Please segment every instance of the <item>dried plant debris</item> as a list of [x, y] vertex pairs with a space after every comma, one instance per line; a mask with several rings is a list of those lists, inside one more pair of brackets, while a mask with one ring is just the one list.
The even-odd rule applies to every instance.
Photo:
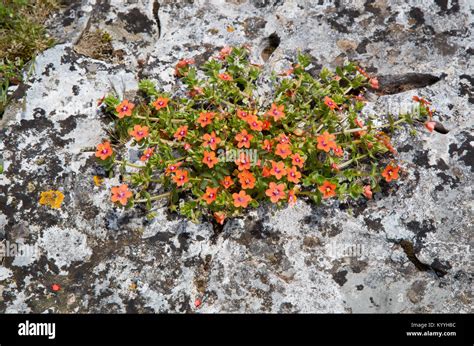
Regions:
[[109, 33], [105, 31], [101, 30], [95, 30], [91, 31], [88, 31], [83, 34], [79, 41], [73, 49], [79, 54], [87, 56], [97, 60], [110, 61], [113, 59], [113, 55], [114, 51], [112, 44], [112, 39]]

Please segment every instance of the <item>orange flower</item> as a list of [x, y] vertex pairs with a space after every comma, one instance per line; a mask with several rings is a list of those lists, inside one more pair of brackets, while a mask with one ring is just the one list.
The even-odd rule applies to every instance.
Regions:
[[392, 154], [396, 155], [397, 153], [397, 152], [390, 142], [390, 137], [386, 134], [383, 132], [379, 132], [379, 133], [375, 135], [376, 139], [384, 145]]
[[111, 156], [113, 153], [113, 152], [110, 146], [110, 142], [109, 141], [105, 141], [105, 142], [98, 144], [96, 150], [95, 156], [101, 158], [99, 159], [104, 160]]
[[344, 152], [341, 146], [336, 146], [333, 150], [334, 154], [338, 157], [342, 157], [344, 154]]
[[125, 116], [131, 116], [133, 108], [135, 107], [135, 105], [127, 100], [123, 100], [116, 108], [117, 115], [119, 118], [123, 118]]
[[284, 193], [285, 188], [285, 184], [277, 184], [273, 182], [270, 182], [269, 187], [266, 191], [266, 195], [271, 198], [270, 199], [272, 203], [277, 203], [280, 199], [284, 199], [286, 196], [285, 191]]
[[385, 169], [382, 174], [382, 175], [385, 179], [388, 182], [398, 179], [399, 175], [398, 173], [399, 171], [399, 166], [392, 166], [390, 163]]
[[264, 120], [262, 126], [262, 130], [269, 130], [271, 126], [271, 124], [269, 120]]
[[248, 111], [240, 110], [242, 109], [237, 109], [237, 116], [241, 119], [245, 121], [251, 117], [251, 115]]
[[251, 161], [247, 154], [241, 153], [240, 152], [239, 158], [235, 160], [235, 164], [238, 166], [238, 170], [240, 170], [241, 171], [250, 169], [251, 163]]
[[142, 161], [146, 161], [152, 156], [154, 152], [154, 148], [146, 148], [144, 152], [140, 159]]
[[216, 188], [206, 187], [206, 190], [202, 197], [202, 199], [206, 201], [207, 204], [210, 204], [216, 200], [218, 188]]
[[291, 155], [292, 153], [289, 145], [287, 144], [283, 144], [279, 143], [276, 147], [275, 154], [283, 158], [284, 159]]
[[418, 102], [424, 105], [429, 105], [432, 104], [423, 98], [417, 96], [413, 96], [413, 101]]
[[263, 122], [258, 120], [258, 118], [254, 115], [250, 117], [249, 118], [247, 121], [251, 129], [255, 131], [262, 131], [263, 127]]
[[332, 163], [331, 165], [331, 169], [335, 171], [336, 172], [340, 171], [340, 170], [339, 166], [335, 163]]
[[245, 208], [249, 205], [247, 204], [253, 199], [248, 195], [247, 195], [245, 191], [241, 190], [238, 194], [236, 193], [235, 192], [232, 196], [234, 201], [233, 202], [235, 207], [241, 207]]
[[294, 89], [291, 89], [287, 90], [285, 94], [286, 94], [286, 96], [290, 98], [294, 98], [295, 93], [296, 93]]
[[327, 96], [325, 96], [324, 101], [325, 104], [332, 110], [333, 110], [337, 108], [338, 108], [337, 104], [330, 98]]
[[184, 69], [188, 67], [189, 65], [194, 64], [194, 59], [183, 59], [179, 61], [178, 62], [175, 67], [175, 74], [177, 77], [181, 77], [182, 75], [180, 71], [182, 69]]
[[280, 144], [288, 144], [290, 143], [290, 139], [289, 138], [286, 134], [282, 133], [281, 134], [280, 133], [276, 139]]
[[284, 109], [284, 105], [277, 106], [275, 103], [272, 103], [270, 110], [266, 113], [268, 116], [273, 117], [274, 121], [277, 121], [282, 118], [285, 117]]
[[291, 169], [287, 170], [287, 180], [296, 184], [298, 184], [300, 180], [301, 176], [301, 173], [299, 172], [295, 166], [294, 165]]
[[188, 151], [189, 150], [191, 149], [191, 144], [188, 143], [184, 143], [183, 146], [184, 150]]
[[204, 134], [202, 138], [203, 138], [203, 146], [206, 147], [210, 147], [212, 150], [216, 150], [217, 145], [221, 142], [221, 138], [217, 137], [214, 131], [213, 131], [209, 134]]
[[326, 199], [336, 195], [336, 185], [329, 182], [328, 180], [324, 181], [323, 185], [319, 187], [319, 189], [323, 195], [323, 198]]
[[294, 134], [299, 137], [302, 137], [305, 133], [306, 132], [301, 129], [298, 128], [294, 130], [293, 133]]
[[193, 98], [204, 93], [204, 91], [202, 87], [195, 86], [188, 92], [189, 96]]
[[217, 165], [218, 160], [216, 157], [216, 156], [215, 152], [211, 151], [212, 152], [206, 151], [204, 151], [204, 156], [202, 162], [206, 164], [209, 168], [213, 168], [216, 163]]
[[285, 176], [287, 173], [284, 163], [280, 161], [280, 162], [271, 161], [272, 167], [270, 171], [271, 175], [275, 176], [279, 181], [283, 176]]
[[134, 137], [136, 141], [139, 141], [149, 135], [149, 129], [147, 126], [135, 125], [133, 129], [129, 131], [129, 134]]
[[213, 117], [214, 119], [215, 114], [211, 112], [201, 112], [197, 121], [198, 122], [200, 123], [201, 127], [204, 127], [210, 124], [211, 124]]
[[111, 201], [115, 203], [116, 202], [118, 202], [124, 206], [128, 203], [128, 199], [132, 196], [132, 192], [128, 189], [128, 185], [124, 184], [122, 184], [122, 185], [114, 187], [112, 187], [111, 192], [112, 192]]
[[272, 175], [271, 171], [268, 167], [264, 166], [262, 169], [262, 176], [264, 177], [268, 177]]
[[232, 180], [231, 176], [227, 176], [225, 177], [224, 178], [224, 179], [220, 181], [220, 184], [226, 189], [227, 189], [234, 184], [233, 180]]
[[183, 164], [183, 162], [179, 162], [177, 163], [173, 163], [168, 165], [165, 171], [165, 175], [167, 176], [171, 174], [172, 173], [176, 172], [179, 167]]
[[378, 89], [379, 88], [379, 84], [378, 79], [374, 77], [373, 79], [372, 77], [369, 81], [370, 86], [374, 89]]
[[262, 149], [267, 150], [265, 151], [271, 152], [272, 150], [272, 142], [269, 140], [265, 139], [262, 145]]
[[436, 122], [432, 121], [428, 121], [424, 123], [424, 126], [427, 128], [429, 132], [433, 132], [434, 129], [436, 125]]
[[369, 185], [365, 185], [367, 186], [364, 186], [363, 194], [365, 195], [367, 199], [372, 199], [373, 191], [372, 193], [371, 186]]
[[225, 59], [231, 52], [232, 51], [232, 47], [225, 46], [227, 47], [222, 48], [219, 53], [218, 59], [221, 60], [225, 60]]
[[151, 104], [156, 108], [154, 109], [159, 110], [163, 108], [167, 107], [169, 100], [168, 98], [160, 97], [159, 97]]
[[240, 148], [244, 147], [246, 148], [250, 148], [250, 141], [252, 140], [253, 136], [254, 135], [249, 134], [245, 129], [240, 133], [239, 133], [235, 136], [235, 140], [238, 142], [237, 147]]
[[288, 202], [290, 206], [294, 206], [296, 204], [297, 200], [297, 198], [294, 190], [290, 190], [288, 194]]
[[218, 74], [218, 78], [225, 81], [231, 81], [233, 80], [232, 76], [227, 73], [220, 73], [222, 74]]
[[303, 168], [303, 167], [305, 160], [304, 158], [299, 155], [301, 154], [294, 154], [292, 157], [292, 163], [294, 166], [298, 166], [299, 168]]
[[[363, 128], [365, 126], [364, 123], [364, 122], [357, 118], [355, 118], [354, 121], [356, 125], [360, 128]], [[358, 137], [364, 136], [366, 133], [366, 131], [359, 131], [355, 133]]]
[[368, 78], [368, 75], [366, 71], [359, 67], [357, 65], [356, 68], [360, 74], [361, 73], [364, 77]]
[[332, 149], [336, 147], [336, 143], [334, 142], [335, 136], [331, 134], [329, 134], [326, 130], [322, 135], [318, 136], [317, 139], [318, 143], [317, 148], [326, 152], [329, 152], [331, 148]]
[[278, 74], [281, 76], [290, 76], [292, 73], [293, 75], [294, 69], [293, 67], [290, 68]]
[[188, 130], [188, 126], [185, 125], [178, 128], [174, 135], [174, 138], [178, 139], [176, 140], [180, 140], [185, 137], [186, 137]]
[[183, 186], [183, 185], [189, 181], [188, 174], [189, 173], [185, 170], [178, 170], [180, 169], [176, 170], [175, 174], [172, 179], [176, 184], [179, 187]]
[[223, 225], [224, 223], [225, 217], [226, 219], [226, 214], [223, 212], [215, 212], [214, 215], [214, 217], [217, 223]]
[[238, 174], [239, 181], [243, 189], [250, 189], [254, 188], [256, 179], [255, 178], [252, 173], [247, 170], [245, 170]]
[[102, 105], [105, 98], [105, 96], [102, 96], [101, 98], [97, 100], [97, 107], [100, 107]]
[[294, 134], [299, 137], [303, 136], [305, 133], [305, 131], [299, 128], [298, 128], [294, 130], [293, 129], [293, 134]]

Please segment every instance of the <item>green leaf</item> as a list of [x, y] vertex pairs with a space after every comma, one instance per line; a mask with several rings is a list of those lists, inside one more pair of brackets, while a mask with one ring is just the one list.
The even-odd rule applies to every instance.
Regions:
[[158, 94], [155, 85], [151, 80], [145, 79], [143, 80], [141, 80], [138, 85], [140, 91], [144, 92], [147, 96], [157, 96]]
[[331, 74], [331, 73], [327, 68], [323, 67], [320, 73], [320, 78], [324, 81], [328, 80], [327, 79]]
[[316, 191], [315, 194], [313, 194], [310, 196], [313, 201], [317, 204], [321, 204], [322, 200], [322, 196], [320, 192], [318, 191]]
[[313, 185], [311, 177], [306, 177], [302, 179], [303, 186], [307, 187]]
[[358, 199], [361, 195], [363, 191], [363, 187], [359, 185], [355, 184], [354, 184], [350, 186], [349, 191], [350, 196], [355, 199]]
[[299, 53], [297, 57], [298, 62], [301, 66], [305, 68], [309, 66], [311, 62], [311, 59], [309, 55]]
[[254, 198], [252, 201], [250, 201], [249, 205], [254, 208], [256, 208], [260, 205], [259, 204]]
[[104, 98], [103, 102], [108, 106], [106, 107], [110, 108], [114, 110], [120, 103], [120, 100], [116, 97], [112, 95], [108, 95]]
[[146, 217], [149, 221], [150, 220], [154, 219], [157, 215], [157, 213], [155, 212], [151, 212], [147, 214]]

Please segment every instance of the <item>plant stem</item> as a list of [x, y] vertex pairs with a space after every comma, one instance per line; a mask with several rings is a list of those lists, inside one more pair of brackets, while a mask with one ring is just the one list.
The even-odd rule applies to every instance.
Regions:
[[131, 167], [138, 168], [143, 168], [146, 166], [144, 165], [137, 165], [124, 161], [119, 160], [115, 160], [115, 163], [122, 164], [124, 164]]
[[369, 155], [365, 154], [360, 156], [359, 156], [355, 158], [353, 158], [339, 165], [338, 166], [339, 170], [340, 169], [344, 168], [348, 166], [353, 162], [360, 159], [364, 158], [368, 156]]
[[[170, 146], [179, 146], [178, 143], [167, 140], [160, 138], [158, 138], [161, 142]], [[161, 144], [158, 142], [150, 141], [150, 144]]]
[[[350, 133], [368, 130], [369, 128], [369, 126], [363, 126], [365, 127], [350, 129], [341, 131], [333, 133], [335, 135]], [[378, 126], [370, 126], [371, 129], [375, 129], [384, 128], [397, 125], [405, 121], [405, 119], [400, 119], [391, 124], [389, 123]]]
[[319, 132], [324, 126], [324, 124], [321, 124], [318, 128], [317, 130], [316, 128], [315, 134], [319, 133]]
[[[158, 121], [162, 120], [162, 119], [154, 117], [150, 117], [135, 115], [134, 118], [142, 119], [147, 120], [158, 122]], [[171, 119], [170, 121], [173, 123], [183, 123], [187, 121], [186, 119]]]
[[133, 201], [136, 203], [144, 203], [148, 202], [148, 200], [152, 201], [161, 199], [167, 197], [171, 195], [171, 192], [167, 192], [159, 195], [152, 196], [148, 199], [140, 199]]
[[196, 177], [194, 178], [189, 178], [190, 181], [202, 181], [204, 180], [212, 182], [212, 180], [208, 178], [200, 178]]
[[161, 120], [161, 119], [153, 117], [148, 117], [136, 115], [135, 114], [134, 118], [142, 119], [146, 120], [155, 121], [157, 122]]
[[165, 161], [164, 164], [167, 164], [174, 163], [176, 160], [177, 162], [185, 160], [188, 157], [181, 157], [177, 158], [170, 160]]

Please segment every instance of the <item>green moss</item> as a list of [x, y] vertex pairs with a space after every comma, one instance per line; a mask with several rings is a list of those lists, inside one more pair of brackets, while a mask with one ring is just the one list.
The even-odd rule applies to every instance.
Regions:
[[0, 4], [0, 117], [8, 101], [7, 91], [8, 87], [15, 84], [19, 84], [22, 80], [22, 71], [26, 64], [34, 58], [36, 54], [50, 47], [54, 44], [54, 39], [49, 37], [43, 24], [45, 20], [51, 12], [59, 8], [59, 4], [57, 0], [3, 0]]

